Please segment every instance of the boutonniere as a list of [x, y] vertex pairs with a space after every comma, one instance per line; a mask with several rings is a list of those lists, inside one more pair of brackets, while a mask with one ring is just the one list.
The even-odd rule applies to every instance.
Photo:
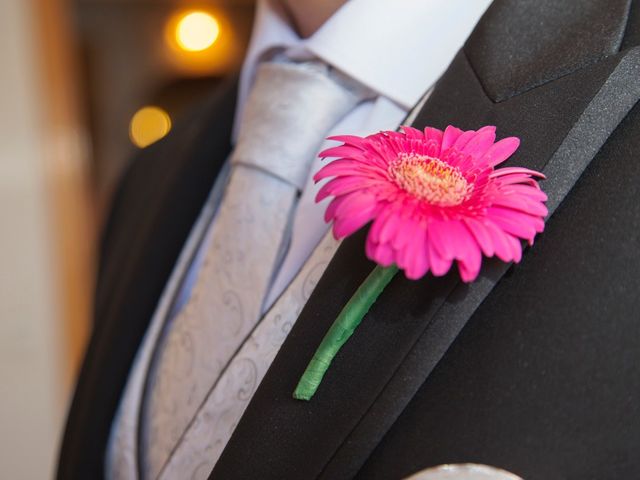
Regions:
[[520, 142], [515, 136], [496, 141], [495, 126], [486, 126], [476, 131], [464, 131], [450, 125], [443, 131], [428, 127], [422, 131], [404, 126], [400, 132], [388, 131], [365, 137], [339, 136], [329, 138], [343, 144], [321, 152], [321, 158], [337, 157], [314, 176], [315, 182], [331, 178], [319, 191], [317, 201], [333, 196], [325, 214], [325, 220], [333, 223], [333, 232], [337, 240], [346, 237], [372, 222], [366, 241], [366, 256], [378, 264], [343, 309], [325, 336], [296, 387], [294, 394], [295, 399], [309, 400], [315, 393], [333, 358], [355, 330], [364, 316], [397, 272], [402, 269], [407, 278], [417, 280], [429, 273], [435, 276], [444, 276], [456, 262], [462, 282], [473, 282], [480, 272], [482, 256], [496, 257], [505, 262], [520, 262], [522, 255], [522, 239], [532, 245], [536, 234], [543, 231], [547, 195], [540, 189], [536, 178], [545, 178], [541, 173], [524, 168], [496, 168], [516, 151]]

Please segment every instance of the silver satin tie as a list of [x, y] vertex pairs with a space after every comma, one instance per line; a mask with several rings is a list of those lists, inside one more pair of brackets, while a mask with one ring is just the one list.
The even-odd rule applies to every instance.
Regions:
[[187, 430], [226, 366], [254, 328], [261, 315], [264, 301], [282, 250], [286, 246], [289, 223], [298, 195], [309, 174], [309, 167], [326, 132], [357, 103], [359, 97], [328, 75], [327, 67], [314, 63], [297, 64], [269, 63], [260, 67], [246, 106], [236, 148], [231, 157], [231, 174], [216, 218], [211, 231], [207, 251], [189, 300], [167, 329], [157, 351], [148, 379], [142, 418], [142, 470], [147, 478], [156, 478]]

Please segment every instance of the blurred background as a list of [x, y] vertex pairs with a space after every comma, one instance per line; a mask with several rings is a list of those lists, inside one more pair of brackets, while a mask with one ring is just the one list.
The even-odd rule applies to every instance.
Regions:
[[116, 182], [134, 153], [166, 135], [187, 111], [214, 90], [222, 78], [239, 69], [251, 28], [255, 0], [0, 0], [0, 433], [0, 478], [41, 479], [53, 476], [59, 440], [73, 386], [91, 326], [91, 307], [97, 242]]

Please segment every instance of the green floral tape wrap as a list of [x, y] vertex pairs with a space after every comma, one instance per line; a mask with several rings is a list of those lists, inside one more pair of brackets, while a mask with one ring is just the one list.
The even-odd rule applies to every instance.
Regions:
[[339, 314], [322, 341], [308, 365], [293, 394], [294, 398], [301, 400], [309, 400], [313, 397], [333, 359], [340, 349], [351, 336], [361, 321], [387, 285], [399, 270], [396, 266], [386, 267], [377, 266], [361, 285]]

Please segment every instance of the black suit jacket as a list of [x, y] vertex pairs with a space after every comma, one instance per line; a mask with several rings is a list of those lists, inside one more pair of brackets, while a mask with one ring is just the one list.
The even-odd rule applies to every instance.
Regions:
[[[364, 231], [343, 242], [264, 379], [212, 474], [215, 479], [398, 478], [441, 463], [477, 462], [499, 466], [531, 480], [640, 478], [640, 171], [640, 50], [640, 2], [628, 0], [495, 0], [414, 121], [414, 127], [454, 125], [471, 130], [487, 124], [497, 125], [499, 136], [516, 135], [523, 141], [509, 164], [542, 170], [553, 157], [569, 162], [579, 157], [591, 162], [519, 265], [509, 269], [470, 317], [451, 345], [441, 313], [465, 304], [471, 294], [454, 275], [411, 282], [399, 275], [393, 280], [336, 359], [311, 402], [293, 401], [291, 392], [332, 320], [373, 266], [364, 256]], [[202, 109], [201, 115], [140, 155], [122, 181], [105, 235], [96, 304], [96, 323], [69, 416], [58, 472], [60, 479], [101, 478], [108, 432], [136, 351], [186, 237], [230, 148], [229, 139], [235, 93], [232, 87]], [[410, 47], [420, 62], [420, 45]]]

